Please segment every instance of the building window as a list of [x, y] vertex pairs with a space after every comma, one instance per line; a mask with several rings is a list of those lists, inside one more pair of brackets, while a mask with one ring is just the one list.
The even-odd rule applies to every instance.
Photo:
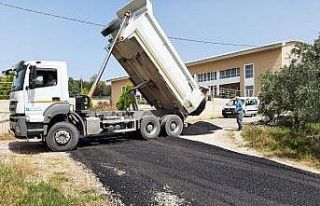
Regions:
[[215, 80], [217, 79], [217, 73], [215, 72], [206, 72], [208, 73], [203, 73], [197, 74], [197, 81], [199, 82], [203, 82]]
[[252, 97], [254, 94], [254, 86], [246, 86], [245, 88], [246, 92], [245, 90], [246, 94], [247, 97]]
[[254, 69], [254, 65], [252, 64], [247, 64], [249, 65], [245, 65], [245, 77], [248, 78], [253, 78], [254, 74], [253, 75]]
[[209, 91], [210, 96], [213, 98], [218, 96], [218, 86], [216, 85], [212, 85], [210, 86], [209, 87], [210, 90]]
[[235, 77], [239, 77], [240, 75], [240, 68], [232, 68], [234, 69], [229, 69], [222, 71], [220, 71], [220, 79], [230, 78]]
[[217, 78], [217, 72], [211, 72], [211, 80], [216, 80]]

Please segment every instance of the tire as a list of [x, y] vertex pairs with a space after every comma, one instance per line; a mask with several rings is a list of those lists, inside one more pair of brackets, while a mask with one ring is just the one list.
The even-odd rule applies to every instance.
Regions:
[[181, 118], [179, 116], [175, 115], [169, 115], [166, 117], [165, 128], [165, 129], [167, 136], [172, 137], [179, 137], [181, 135], [183, 128], [183, 122]]
[[141, 125], [140, 132], [143, 139], [147, 140], [151, 139], [155, 139], [155, 138], [159, 137], [159, 136], [161, 129], [160, 121], [154, 116], [144, 116], [141, 121]]
[[52, 126], [47, 135], [45, 138], [47, 146], [53, 151], [60, 152], [70, 151], [74, 149], [77, 145], [79, 140], [79, 132], [77, 128], [72, 124], [65, 122], [59, 122]]

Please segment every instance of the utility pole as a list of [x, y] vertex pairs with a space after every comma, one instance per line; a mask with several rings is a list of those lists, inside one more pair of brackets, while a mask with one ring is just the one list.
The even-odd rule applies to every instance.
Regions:
[[80, 93], [82, 93], [83, 89], [83, 80], [81, 75], [80, 82]]

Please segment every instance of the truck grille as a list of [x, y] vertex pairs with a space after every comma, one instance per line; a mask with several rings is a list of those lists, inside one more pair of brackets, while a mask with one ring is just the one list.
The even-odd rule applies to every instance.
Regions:
[[10, 101], [9, 108], [10, 113], [15, 113], [16, 111], [17, 103], [19, 102], [15, 101]]

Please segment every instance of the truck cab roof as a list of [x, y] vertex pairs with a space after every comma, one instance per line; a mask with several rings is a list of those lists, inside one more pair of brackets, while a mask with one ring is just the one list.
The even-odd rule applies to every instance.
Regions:
[[60, 61], [28, 61], [24, 63], [26, 64], [24, 65], [35, 65], [33, 66], [41, 65], [54, 66], [66, 69], [67, 65], [66, 62]]

